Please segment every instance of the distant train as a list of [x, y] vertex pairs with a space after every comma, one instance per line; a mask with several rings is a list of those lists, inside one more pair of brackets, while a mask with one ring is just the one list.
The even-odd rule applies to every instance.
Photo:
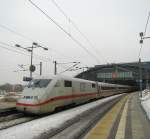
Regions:
[[97, 82], [86, 80], [75, 78], [68, 77], [57, 75], [58, 76], [44, 77], [37, 77], [30, 81], [29, 86], [24, 89], [22, 93], [22, 97], [17, 100], [16, 107], [18, 111], [19, 111], [36, 114], [41, 114], [51, 112], [60, 107], [65, 106], [72, 104], [80, 104], [86, 102], [90, 100], [99, 98], [113, 95], [122, 93], [127, 92], [131, 90], [131, 86], [120, 85]]

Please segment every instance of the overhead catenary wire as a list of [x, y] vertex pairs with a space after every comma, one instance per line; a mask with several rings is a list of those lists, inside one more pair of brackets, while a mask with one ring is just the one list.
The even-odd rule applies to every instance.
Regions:
[[[7, 26], [4, 26], [4, 25], [0, 24], [0, 28], [2, 28], [18, 36], [21, 37], [29, 41], [31, 41], [31, 42], [37, 42], [37, 41], [34, 40], [32, 38], [25, 36], [24, 34], [21, 33], [16, 31]], [[62, 55], [64, 57], [71, 59], [74, 61], [74, 58], [63, 54], [55, 50], [55, 49], [49, 48], [50, 50], [54, 51], [56, 54]], [[45, 46], [45, 45], [43, 45], [43, 42], [40, 42], [38, 41], [38, 42], [40, 45]], [[45, 43], [44, 43], [45, 44]], [[54, 59], [54, 58], [53, 58]], [[83, 63], [84, 63], [84, 62]], [[63, 68], [64, 68], [64, 67]]]
[[[8, 48], [1, 45], [0, 44], [0, 48], [7, 50], [11, 52], [13, 52], [24, 55], [30, 57], [30, 55], [19, 51]], [[48, 58], [46, 58], [35, 54], [35, 55], [38, 59], [43, 60], [46, 62], [49, 62], [51, 60]], [[0, 42], [2, 44], [8, 46], [12, 46], [7, 44], [5, 44], [7, 43]], [[61, 68], [65, 69], [67, 68], [62, 65], [58, 65], [62, 67]], [[67, 70], [66, 70], [60, 73], [62, 73], [68, 71], [68, 67]], [[70, 67], [69, 68], [69, 69], [74, 67], [72, 66]], [[24, 69], [24, 71], [25, 71], [25, 70]]]
[[[12, 49], [2, 46], [3, 45], [14, 48], [14, 46], [8, 44], [0, 41], [0, 44], [2, 44], [0, 47], [9, 51], [17, 53], [30, 57], [30, 55], [25, 53], [22, 53], [25, 51], [21, 49], [21, 51], [19, 51]], [[36, 54], [34, 54], [34, 58], [35, 57], [46, 62], [52, 61], [54, 61], [49, 58], [44, 57]], [[22, 50], [23, 52], [21, 52]]]
[[[4, 42], [0, 41], [0, 44], [10, 47], [15, 48], [15, 47]], [[24, 51], [26, 52], [25, 49]]]
[[66, 19], [71, 21], [71, 20], [67, 15], [62, 9], [56, 2], [55, 0], [51, 0], [52, 2], [59, 10], [66, 18]]
[[[16, 31], [15, 31], [12, 29], [1, 24], [0, 23], [0, 28], [2, 28], [12, 33], [25, 39], [31, 42], [38, 42], [34, 40], [33, 39], [22, 34]], [[49, 48], [50, 50], [55, 52], [55, 53], [63, 56], [64, 57], [74, 59], [61, 53], [55, 50], [56, 49]], [[39, 44], [43, 46], [46, 46], [45, 43], [38, 41]]]
[[[95, 53], [97, 53], [99, 56], [99, 52], [96, 52], [99, 50], [97, 49], [96, 48], [91, 42], [87, 36], [83, 33], [72, 19], [68, 16], [56, 2], [55, 0], [51, 0], [52, 2], [57, 8], [65, 17], [68, 21], [68, 22], [72, 24], [73, 26], [80, 34], [88, 43], [91, 48], [94, 49]], [[105, 58], [101, 56], [105, 61], [107, 63], [108, 63], [106, 59]]]
[[10, 49], [1, 45], [0, 44], [0, 48], [6, 49], [6, 50], [17, 53], [22, 54], [27, 56], [30, 56], [26, 54], [12, 49]]
[[[37, 41], [36, 41], [29, 37], [19, 32], [18, 32], [15, 30], [5, 25], [1, 24], [0, 23], [0, 28], [4, 29], [10, 32], [11, 33], [12, 33], [29, 41], [33, 42], [37, 42]], [[4, 49], [8, 49], [6, 50], [21, 54], [25, 55], [29, 57], [31, 56], [27, 54], [26, 53], [26, 51], [24, 51], [25, 53], [20, 52], [20, 51], [13, 50], [5, 47], [1, 48]], [[44, 58], [44, 61], [49, 61], [47, 62], [52, 61], [53, 61], [55, 60], [50, 60], [50, 58], [48, 58], [34, 54], [34, 56], [38, 58], [39, 59], [43, 60]], [[72, 58], [61, 53], [51, 48], [49, 48], [57, 54], [58, 53], [60, 55], [64, 56], [64, 57], [73, 59], [74, 62], [74, 58]], [[7, 43], [2, 42], [0, 43], [9, 47], [13, 47], [14, 49], [14, 46], [6, 44]], [[39, 44], [44, 46], [43, 43], [44, 42], [40, 42], [38, 41], [38, 45]], [[61, 65], [60, 66], [63, 68], [66, 68]]]
[[[21, 51], [17, 51], [17, 50], [12, 49], [2, 46], [3, 45], [10, 47], [14, 48], [14, 46], [8, 44], [0, 41], [0, 44], [3, 44], [1, 45], [0, 46], [0, 48], [13, 52], [24, 55], [30, 57], [30, 55], [22, 52], [20, 52], [25, 50], [20, 49], [22, 50]], [[34, 58], [38, 58], [40, 60], [44, 60], [42, 61], [49, 62], [49, 61], [53, 62], [53, 60], [49, 58], [44, 57], [36, 54], [34, 54]], [[65, 69], [67, 68], [62, 65], [61, 66], [60, 64], [61, 68]], [[27, 51], [25, 51], [25, 52], [26, 52]]]
[[78, 63], [74, 64], [73, 66], [71, 66], [65, 70], [59, 73], [60, 74], [61, 74], [72, 69], [73, 68], [79, 64]]
[[96, 59], [98, 58], [94, 55], [84, 46], [76, 39], [69, 33], [60, 25], [52, 18], [38, 6], [31, 0], [28, 0], [31, 4], [43, 14], [52, 22], [61, 30], [69, 37], [81, 48], [85, 51], [93, 58], [98, 62], [96, 63], [100, 63], [99, 59]]
[[21, 37], [32, 42], [33, 42], [33, 39], [30, 38], [24, 35], [13, 30], [1, 24], [0, 23], [0, 27], [6, 30], [7, 30], [12, 33], [16, 34], [16, 35]]
[[[32, 42], [34, 42], [34, 40], [26, 36], [11, 29], [1, 24], [0, 23], [0, 27], [14, 34], [23, 38]], [[1, 48], [9, 51], [12, 52], [24, 55], [30, 57], [30, 55], [16, 50], [12, 49], [2, 46], [3, 45], [10, 47], [15, 48], [15, 47], [4, 42], [1, 42], [0, 40], [0, 42], [2, 45], [0, 47]], [[35, 57], [46, 62], [52, 61], [54, 61], [49, 58], [44, 57], [36, 54], [34, 54]], [[67, 68], [61, 65], [60, 66], [64, 69], [65, 69]], [[21, 51], [27, 52], [26, 51], [22, 49]], [[58, 53], [57, 50], [56, 53]], [[54, 49], [53, 51], [55, 51]], [[62, 53], [61, 55], [63, 55]]]
[[144, 32], [144, 37], [146, 34], [146, 33], [149, 21], [150, 16], [150, 12], [149, 12], [146, 24]]

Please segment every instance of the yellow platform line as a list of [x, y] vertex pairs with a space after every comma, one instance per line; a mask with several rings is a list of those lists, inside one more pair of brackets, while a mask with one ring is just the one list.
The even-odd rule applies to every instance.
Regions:
[[123, 111], [122, 114], [118, 128], [115, 139], [125, 139], [125, 135], [126, 123], [127, 118], [128, 104], [128, 99], [126, 103]]
[[128, 98], [128, 96], [123, 97], [116, 105], [115, 103], [115, 105], [112, 109], [108, 111], [105, 115], [98, 123], [88, 134], [84, 139], [107, 139], [110, 133], [114, 123], [116, 120], [117, 116], [123, 105], [124, 105]]

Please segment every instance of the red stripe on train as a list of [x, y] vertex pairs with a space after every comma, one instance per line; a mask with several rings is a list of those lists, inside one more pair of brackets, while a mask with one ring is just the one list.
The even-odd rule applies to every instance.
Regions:
[[20, 103], [16, 103], [17, 106], [38, 106], [53, 102], [55, 101], [62, 100], [70, 99], [75, 98], [89, 96], [94, 96], [98, 93], [89, 93], [87, 94], [80, 94], [65, 96], [59, 96], [52, 98], [49, 99], [43, 102], [36, 104], [32, 104]]

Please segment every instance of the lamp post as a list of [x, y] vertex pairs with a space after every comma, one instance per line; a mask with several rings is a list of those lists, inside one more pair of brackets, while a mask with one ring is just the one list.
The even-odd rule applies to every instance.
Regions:
[[[141, 69], [141, 59], [139, 54], [139, 82], [140, 82], [140, 91], [141, 91], [141, 94], [140, 94], [142, 98], [142, 69]], [[143, 41], [144, 39], [149, 39], [150, 37], [148, 36], [145, 37], [145, 33], [141, 32], [139, 33], [139, 35], [142, 38], [140, 39], [140, 43], [142, 45], [143, 44]], [[141, 46], [142, 47], [142, 46]]]
[[143, 32], [140, 32], [139, 34], [141, 38], [140, 43], [141, 44], [143, 44], [143, 40], [146, 39], [150, 39], [149, 35], [148, 37], [147, 35], [146, 38]]
[[35, 42], [33, 42], [31, 47], [22, 47], [21, 45], [17, 44], [15, 45], [16, 47], [24, 49], [31, 53], [31, 58], [29, 70], [30, 70], [30, 77], [32, 80], [32, 72], [34, 72], [36, 68], [35, 67], [33, 64], [33, 50], [34, 48], [38, 48], [39, 47], [45, 49], [43, 50], [48, 50], [48, 48], [42, 46]]

